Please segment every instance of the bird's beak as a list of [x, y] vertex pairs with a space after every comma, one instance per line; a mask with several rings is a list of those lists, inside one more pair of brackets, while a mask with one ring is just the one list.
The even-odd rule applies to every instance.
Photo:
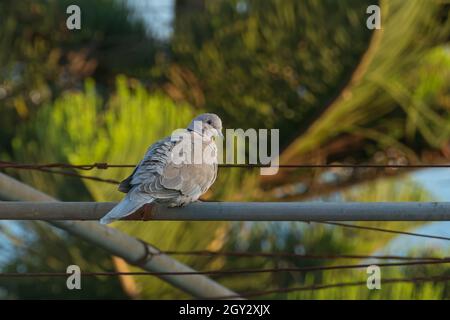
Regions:
[[218, 136], [223, 139], [224, 137], [224, 136], [221, 130], [218, 130]]

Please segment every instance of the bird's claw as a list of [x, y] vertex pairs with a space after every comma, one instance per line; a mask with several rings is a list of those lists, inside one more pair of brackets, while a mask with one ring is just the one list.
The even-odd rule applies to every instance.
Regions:
[[141, 216], [141, 219], [144, 221], [151, 220], [153, 215], [153, 212], [154, 204], [150, 203], [146, 203], [148, 204], [144, 204], [142, 208], [143, 208]]

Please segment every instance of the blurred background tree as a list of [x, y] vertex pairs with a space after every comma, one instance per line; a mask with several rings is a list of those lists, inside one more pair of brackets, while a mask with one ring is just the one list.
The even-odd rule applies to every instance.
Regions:
[[[0, 3], [0, 106], [3, 116], [0, 128], [1, 149], [5, 157], [5, 150], [11, 151], [9, 143], [14, 133], [13, 124], [30, 119], [39, 106], [54, 99], [65, 90], [82, 89], [85, 77], [92, 77], [97, 81], [99, 92], [106, 95], [114, 85], [115, 76], [119, 73], [126, 73], [134, 76], [149, 69], [154, 63], [156, 52], [161, 49], [160, 44], [146, 30], [142, 20], [130, 19], [130, 10], [124, 2], [107, 0], [93, 1], [83, 0], [71, 1], [65, 0], [33, 1], [29, 0], [21, 1], [5, 0]], [[66, 9], [71, 3], [83, 7], [82, 14], [83, 27], [75, 32], [66, 28]]]
[[187, 1], [178, 1], [171, 46], [174, 63], [168, 73], [172, 97], [189, 100], [194, 105], [205, 107], [222, 115], [226, 121], [243, 128], [253, 127], [284, 128], [281, 132], [282, 141], [288, 141], [297, 135], [303, 126], [319, 115], [322, 108], [331, 97], [337, 94], [368, 45], [371, 33], [365, 26], [365, 10], [371, 1], [238, 1], [192, 2], [191, 9], [186, 10]]
[[[222, 0], [218, 1], [176, 0], [171, 7], [173, 18], [165, 38], [148, 26], [166, 2], [156, 2], [154, 7], [138, 1], [2, 1], [0, 7], [0, 159], [32, 163], [57, 162], [82, 163], [136, 163], [151, 143], [186, 125], [195, 114], [205, 111], [218, 112], [227, 128], [281, 128], [282, 163], [447, 163], [450, 156], [450, 49], [449, 1], [381, 0], [382, 29], [370, 31], [366, 27], [368, 1]], [[317, 224], [289, 223], [246, 223], [182, 222], [118, 223], [113, 226], [164, 249], [173, 250], [230, 250], [324, 254], [368, 254], [388, 251], [394, 235]], [[220, 169], [218, 180], [205, 198], [226, 201], [308, 200], [313, 201], [431, 201], [435, 195], [404, 171], [371, 169], [295, 170], [280, 171], [276, 176], [260, 177], [257, 170], [239, 169]], [[131, 268], [111, 259], [103, 252], [41, 223], [0, 223], [1, 244], [0, 267], [1, 271], [64, 271], [68, 264], [77, 264], [90, 271]], [[0, 297], [15, 298], [124, 298], [182, 298], [184, 294], [155, 278], [126, 277], [134, 280], [133, 293], [117, 278], [90, 278], [81, 293], [68, 292], [62, 280], [51, 279], [0, 279]], [[80, 201], [112, 201], [121, 198], [114, 185], [37, 172], [9, 170], [10, 174], [63, 200]], [[301, 274], [285, 273], [222, 277], [216, 279], [233, 289], [242, 291], [345, 281], [367, 277], [364, 271], [338, 271]], [[273, 295], [274, 298], [409, 298], [449, 298], [448, 286], [441, 284], [395, 284], [373, 294], [365, 288], [351, 288]], [[179, 256], [180, 260], [198, 269], [252, 268], [341, 264], [345, 261], [308, 261], [289, 258], [279, 259]], [[69, 32], [65, 27], [66, 8], [69, 3], [80, 5], [82, 12], [82, 30]], [[399, 268], [386, 275], [394, 277], [448, 273], [448, 268], [432, 266], [424, 268]], [[92, 171], [95, 176], [119, 180], [131, 173], [127, 168]], [[418, 228], [420, 223], [359, 223], [402, 230]], [[446, 255], [446, 247], [432, 244], [433, 255]], [[403, 254], [423, 255], [421, 248], [405, 247]]]
[[[83, 270], [89, 270], [94, 272], [103, 271], [114, 271], [114, 267], [109, 255], [103, 251], [95, 248], [84, 242], [73, 237], [68, 237], [62, 232], [43, 223], [27, 222], [22, 222], [15, 225], [7, 224], [0, 225], [2, 258], [1, 268], [2, 272], [54, 272], [58, 270], [64, 272], [68, 266], [76, 263]], [[44, 298], [55, 299], [63, 297], [69, 299], [100, 299], [106, 297], [114, 299], [128, 299], [118, 278], [96, 277], [84, 277], [81, 284], [82, 290], [68, 290], [66, 286], [66, 277], [57, 277], [52, 279], [40, 278], [31, 279], [9, 278], [2, 279], [0, 286], [0, 297], [12, 299], [33, 299]]]

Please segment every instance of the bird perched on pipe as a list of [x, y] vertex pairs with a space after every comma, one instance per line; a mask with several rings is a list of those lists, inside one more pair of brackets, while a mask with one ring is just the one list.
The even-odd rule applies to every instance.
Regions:
[[183, 206], [195, 201], [211, 187], [217, 176], [217, 147], [214, 140], [218, 137], [222, 137], [222, 121], [216, 114], [206, 113], [195, 117], [186, 129], [176, 131], [170, 136], [158, 141], [149, 147], [144, 157], [136, 167], [131, 175], [121, 182], [118, 190], [127, 194], [124, 199], [99, 221], [104, 225], [132, 214], [144, 205], [151, 203], [159, 203], [172, 207]]

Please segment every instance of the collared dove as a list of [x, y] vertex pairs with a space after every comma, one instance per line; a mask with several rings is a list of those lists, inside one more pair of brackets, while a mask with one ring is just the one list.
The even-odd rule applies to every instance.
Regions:
[[[218, 136], [222, 136], [222, 121], [216, 114], [206, 113], [195, 117], [182, 134], [173, 135], [158, 141], [149, 147], [144, 157], [136, 167], [131, 175], [120, 183], [118, 190], [127, 194], [124, 199], [99, 221], [103, 224], [107, 224], [131, 214], [144, 205], [150, 203], [161, 203], [170, 207], [183, 206], [197, 200], [200, 196], [206, 192], [215, 181], [217, 174], [217, 147], [213, 139]], [[194, 149], [201, 150], [200, 161]]]

